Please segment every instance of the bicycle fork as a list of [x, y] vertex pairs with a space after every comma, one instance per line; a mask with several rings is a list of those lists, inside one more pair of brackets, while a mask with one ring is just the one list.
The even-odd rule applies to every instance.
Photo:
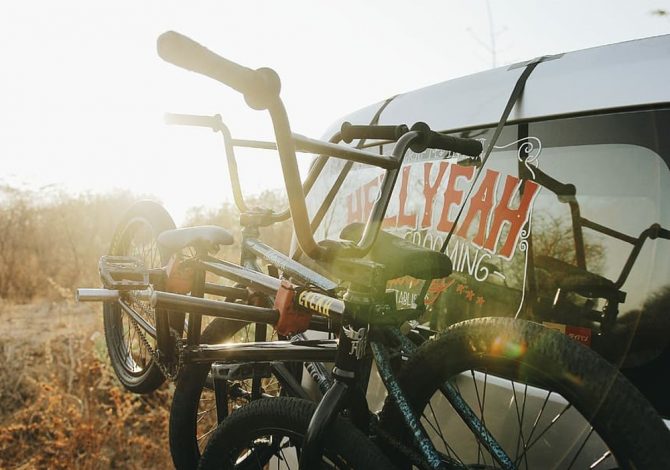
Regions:
[[[353, 421], [359, 428], [368, 431], [369, 415], [365, 394], [361, 385], [362, 379], [361, 368], [366, 365], [367, 331], [367, 327], [355, 328], [351, 326], [341, 326], [340, 331], [338, 349], [332, 374], [334, 382], [322, 398], [310, 422], [304, 441], [299, 463], [299, 469], [310, 469], [319, 468], [323, 450], [323, 444], [328, 438], [328, 429], [339, 412], [345, 408], [349, 410]], [[367, 363], [369, 369], [369, 359]]]
[[[360, 370], [366, 365], [370, 367], [370, 356], [366, 354], [368, 342], [368, 326], [359, 328], [351, 326], [341, 328], [338, 350], [333, 375], [335, 383], [325, 394], [310, 422], [304, 442], [300, 462], [300, 469], [318, 468], [325, 442], [327, 442], [329, 427], [339, 412], [346, 408], [355, 424], [369, 434], [369, 413], [363, 389], [363, 378]], [[382, 344], [372, 341], [370, 345], [382, 379], [388, 390], [389, 394], [399, 407], [409, 426], [421, 452], [421, 458], [428, 467], [436, 469], [462, 468], [454, 462], [445, 463], [433, 446], [417, 416], [410, 408], [401, 390], [392, 370], [390, 357], [386, 348]]]
[[[365, 354], [368, 342], [368, 327], [356, 329], [350, 326], [341, 328], [339, 345], [333, 375], [335, 383], [324, 396], [310, 422], [303, 446], [303, 450], [300, 460], [300, 469], [318, 468], [325, 442], [327, 442], [329, 427], [339, 412], [347, 408], [354, 424], [368, 434], [369, 414], [363, 386], [367, 380], [360, 374], [365, 366], [369, 369], [370, 364], [364, 362], [371, 357]], [[465, 465], [437, 452], [419, 418], [408, 402], [401, 388], [391, 364], [391, 355], [384, 343], [372, 340], [369, 344], [380, 376], [390, 397], [399, 409], [407, 427], [419, 452], [410, 458], [423, 467], [435, 469], [463, 469]], [[464, 421], [477, 436], [482, 445], [487, 449], [502, 468], [509, 469], [515, 468], [514, 464], [449, 382], [439, 388]], [[417, 346], [395, 329], [390, 332], [399, 342], [401, 350], [409, 354], [415, 351]]]

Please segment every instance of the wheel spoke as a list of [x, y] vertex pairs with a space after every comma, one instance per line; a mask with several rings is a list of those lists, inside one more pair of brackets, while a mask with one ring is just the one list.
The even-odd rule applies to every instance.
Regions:
[[[483, 426], [485, 426], [484, 421], [484, 413], [482, 400], [481, 400], [474, 369], [469, 371], [471, 375], [477, 399], [478, 406], [480, 411], [480, 415], [479, 417], [481, 422]], [[485, 460], [484, 455], [481, 448], [481, 442], [477, 438], [477, 464], [482, 464], [481, 460]]]
[[537, 415], [535, 419], [529, 435], [528, 440], [531, 441], [536, 430], [540, 420], [549, 401], [550, 396], [553, 392], [549, 391], [548, 392]]
[[520, 442], [523, 447], [524, 451], [524, 460], [526, 464], [526, 468], [528, 468], [528, 464], [526, 454], [526, 441], [524, 437], [523, 428], [523, 420], [525, 408], [526, 396], [527, 390], [527, 386], [525, 387], [524, 392], [524, 399], [522, 407], [522, 411], [520, 413], [518, 401], [516, 395], [516, 389], [514, 381], [510, 381], [512, 388], [512, 392], [519, 429], [519, 432], [517, 438], [517, 450], [515, 458], [515, 461], [519, 462], [518, 456], [519, 446]]
[[200, 434], [197, 438], [198, 443], [199, 442], [201, 441], [213, 433], [216, 429], [216, 427], [212, 427], [212, 428], [201, 435]]
[[197, 412], [198, 420], [197, 418], [197, 423], [199, 423], [204, 419], [211, 413], [216, 410], [214, 409], [216, 408], [210, 408], [208, 409], [203, 411], [199, 411]]
[[444, 436], [433, 408], [432, 404], [429, 401], [428, 406], [430, 409], [434, 419], [434, 424], [423, 414], [425, 420], [433, 430], [439, 437], [445, 447], [446, 452], [449, 457], [457, 460], [458, 462], [463, 463], [463, 462], [453, 448], [449, 445]]
[[287, 468], [290, 470], [289, 464], [287, 459], [284, 453], [284, 447], [280, 447], [279, 452], [278, 452], [280, 457], [278, 458], [277, 463], [277, 467], [279, 470], [280, 466], [280, 462], [283, 461]]
[[518, 463], [521, 458], [525, 456], [530, 449], [536, 444], [549, 429], [554, 426], [557, 421], [564, 415], [567, 410], [571, 409], [572, 406], [569, 402], [564, 409], [560, 411], [542, 431], [524, 450], [521, 456], [517, 459], [515, 463], [519, 464]]
[[[488, 377], [488, 372], [486, 369], [484, 372], [484, 383], [483, 387], [484, 387], [482, 398], [482, 403], [481, 422], [483, 427], [486, 428], [486, 424], [485, 419], [484, 412], [486, 405], [486, 396]], [[481, 441], [477, 438], [479, 452], [484, 456], [482, 450], [482, 446]], [[493, 458], [492, 461], [496, 461]]]
[[[575, 454], [569, 465], [566, 470], [570, 470], [574, 464], [577, 460], [579, 456], [593, 432], [595, 428], [591, 427], [586, 437]], [[589, 467], [594, 469], [594, 466]]]
[[612, 456], [612, 455], [611, 451], [607, 450], [603, 455], [590, 466], [590, 469], [594, 469], [606, 460]]

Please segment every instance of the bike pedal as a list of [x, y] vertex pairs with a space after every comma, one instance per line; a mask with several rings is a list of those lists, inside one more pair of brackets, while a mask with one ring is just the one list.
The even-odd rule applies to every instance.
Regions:
[[271, 366], [269, 362], [264, 363], [243, 363], [237, 364], [217, 363], [213, 363], [211, 367], [212, 375], [214, 379], [220, 379], [232, 381], [251, 379], [255, 377], [260, 378], [271, 378]]
[[142, 290], [148, 288], [149, 284], [149, 272], [145, 267], [143, 262], [137, 258], [126, 256], [115, 256], [107, 255], [101, 257], [99, 261], [99, 271], [100, 277], [105, 288], [117, 290]]

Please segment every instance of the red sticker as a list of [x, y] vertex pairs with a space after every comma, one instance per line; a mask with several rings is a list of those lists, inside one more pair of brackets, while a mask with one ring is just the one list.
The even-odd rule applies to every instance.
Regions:
[[571, 338], [587, 346], [591, 346], [591, 340], [592, 332], [589, 328], [566, 325], [565, 334]]

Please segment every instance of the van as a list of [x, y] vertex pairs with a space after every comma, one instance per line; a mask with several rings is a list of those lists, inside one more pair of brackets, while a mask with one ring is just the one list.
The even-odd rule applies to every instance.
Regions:
[[[383, 229], [423, 247], [446, 250], [453, 263], [453, 275], [432, 281], [426, 298], [427, 312], [421, 322], [439, 332], [455, 322], [482, 316], [506, 316], [530, 319], [557, 330], [594, 349], [620, 368], [665, 417], [669, 417], [670, 333], [670, 118], [670, 34], [557, 55], [458, 78], [399, 95], [360, 109], [335, 122], [324, 134], [329, 139], [343, 123], [392, 125], [425, 122], [433, 129], [452, 135], [480, 139], [488, 149], [516, 83], [529, 66], [534, 66], [488, 154], [474, 159], [443, 151], [407, 152], [384, 222]], [[381, 170], [356, 164], [343, 176], [344, 161], [331, 159], [307, 199], [311, 215], [330, 204], [315, 233], [316, 239], [337, 238], [347, 224], [365, 221], [378, 194]], [[388, 282], [399, 306], [416, 304], [423, 282], [407, 277]], [[392, 142], [354, 141], [352, 145], [390, 155]], [[478, 376], [473, 383], [495, 382], [495, 378]], [[335, 197], [330, 189], [345, 177]]]

